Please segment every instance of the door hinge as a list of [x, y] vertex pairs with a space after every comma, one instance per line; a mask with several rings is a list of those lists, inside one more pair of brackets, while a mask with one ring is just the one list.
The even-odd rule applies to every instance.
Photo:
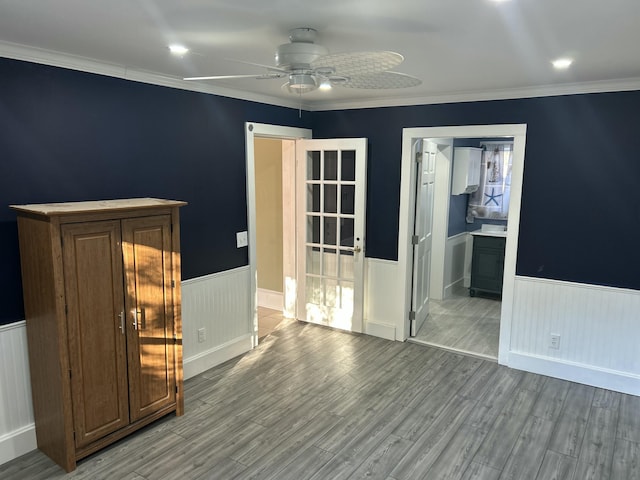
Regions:
[[175, 391], [176, 395], [178, 392], [178, 387], [176, 384]]
[[77, 432], [73, 431], [73, 437], [75, 443], [76, 437], [76, 433]]
[[175, 280], [172, 279], [171, 282], [171, 287], [174, 288], [175, 288], [176, 284], [175, 285]]
[[419, 241], [419, 236], [417, 235], [413, 235], [411, 241], [413, 246], [414, 245], [418, 245]]
[[73, 370], [69, 369], [69, 377], [71, 380], [72, 376], [72, 371]]
[[174, 345], [177, 344], [177, 334], [174, 333], [173, 336]]
[[69, 305], [65, 304], [65, 315], [68, 315], [68, 306]]
[[420, 163], [422, 161], [423, 157], [423, 153], [421, 152], [417, 152], [416, 155], [415, 159], [416, 163]]
[[416, 319], [416, 312], [414, 311], [410, 311], [409, 314], [409, 320], [412, 321]]

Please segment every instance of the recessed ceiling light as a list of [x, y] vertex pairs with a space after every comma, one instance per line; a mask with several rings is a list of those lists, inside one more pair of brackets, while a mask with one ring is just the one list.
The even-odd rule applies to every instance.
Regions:
[[552, 62], [554, 68], [559, 69], [567, 69], [573, 62], [573, 60], [569, 58], [560, 58], [553, 61]]
[[189, 50], [189, 49], [181, 45], [173, 44], [168, 47], [171, 53], [177, 55], [182, 55], [186, 54]]

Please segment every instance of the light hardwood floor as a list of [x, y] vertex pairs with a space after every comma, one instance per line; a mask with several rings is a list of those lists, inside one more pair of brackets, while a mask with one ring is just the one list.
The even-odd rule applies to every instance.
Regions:
[[640, 398], [509, 369], [493, 362], [410, 343], [393, 342], [369, 336], [349, 334], [285, 319], [256, 349], [185, 382], [186, 415], [168, 417], [79, 463], [77, 470], [67, 475], [37, 450], [0, 467], [2, 480], [79, 479], [139, 480], [150, 479], [233, 479], [324, 480], [368, 478], [390, 480], [426, 479], [625, 480], [640, 479]]
[[478, 356], [497, 361], [501, 310], [501, 301], [497, 299], [477, 297], [470, 297], [467, 288], [456, 293], [452, 297], [442, 300], [429, 300], [430, 311], [429, 315], [415, 337], [410, 340], [422, 343]]

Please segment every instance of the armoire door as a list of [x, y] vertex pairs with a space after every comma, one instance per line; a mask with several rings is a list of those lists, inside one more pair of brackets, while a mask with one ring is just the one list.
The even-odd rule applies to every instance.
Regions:
[[122, 275], [122, 253], [120, 245], [121, 234], [119, 221], [98, 221], [79, 224], [62, 225], [62, 232], [64, 263], [65, 291], [67, 302], [67, 317], [70, 371], [76, 448], [82, 447], [129, 424], [126, 343], [123, 319], [120, 315], [124, 309], [124, 297]]
[[130, 414], [132, 422], [160, 410], [164, 407], [176, 403], [176, 385], [173, 338], [174, 331], [172, 305], [171, 220], [169, 214], [133, 219], [122, 220], [122, 237], [125, 275], [128, 347]]

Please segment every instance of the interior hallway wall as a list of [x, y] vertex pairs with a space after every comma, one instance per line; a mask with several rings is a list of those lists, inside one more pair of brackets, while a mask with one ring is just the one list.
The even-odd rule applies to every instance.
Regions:
[[258, 288], [281, 293], [283, 292], [283, 219], [282, 186], [282, 143], [281, 139], [258, 138], [254, 140], [255, 169], [257, 256]]

